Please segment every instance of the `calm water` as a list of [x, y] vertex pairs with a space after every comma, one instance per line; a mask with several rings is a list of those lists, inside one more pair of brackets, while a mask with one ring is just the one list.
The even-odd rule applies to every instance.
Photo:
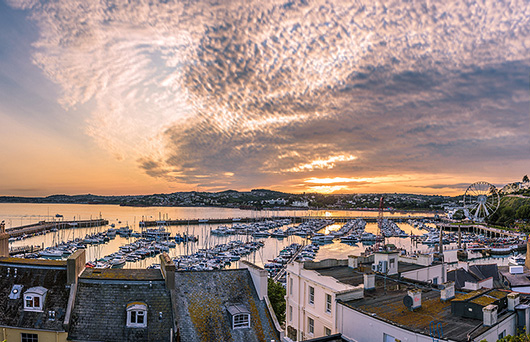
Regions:
[[[137, 223], [142, 220], [175, 219], [202, 219], [251, 217], [258, 218], [271, 218], [275, 216], [325, 216], [331, 218], [339, 216], [370, 217], [378, 216], [376, 211], [334, 211], [312, 210], [280, 211], [256, 211], [224, 208], [202, 207], [187, 208], [179, 207], [123, 207], [115, 205], [53, 204], [0, 204], [0, 220], [5, 220], [7, 228], [34, 223], [43, 220], [54, 220], [56, 214], [62, 214], [65, 221], [103, 218], [115, 224], [117, 228], [128, 224], [134, 231], [141, 231]], [[311, 242], [297, 236], [292, 236], [282, 239], [270, 238], [255, 238], [243, 235], [219, 236], [211, 235], [209, 231], [220, 225], [204, 223], [199, 225], [175, 226], [168, 227], [172, 235], [188, 232], [199, 237], [198, 243], [179, 244], [168, 252], [171, 257], [193, 253], [199, 249], [234, 240], [248, 241], [257, 240], [265, 242], [265, 247], [243, 258], [261, 266], [277, 256], [280, 250], [292, 243], [306, 244]], [[68, 229], [29, 238], [11, 243], [10, 246], [40, 245], [51, 246], [58, 242], [70, 240], [79, 237], [84, 238], [86, 234], [106, 230], [109, 226], [103, 227]], [[349, 255], [359, 255], [366, 248], [362, 244], [350, 245], [336, 241], [321, 247], [316, 260], [322, 260], [328, 258], [345, 258]], [[88, 246], [87, 251], [87, 260], [93, 260], [118, 251], [120, 246], [136, 240], [136, 238], [125, 238], [118, 236], [106, 244]], [[391, 238], [387, 241], [409, 251], [431, 252], [432, 248], [426, 245], [413, 243], [410, 238]], [[126, 264], [126, 268], [144, 268], [159, 261], [158, 256]], [[426, 232], [414, 228], [405, 222], [397, 224], [407, 233], [422, 234]], [[339, 222], [325, 228], [322, 232], [339, 229], [343, 223]], [[377, 228], [376, 223], [367, 223], [366, 231], [375, 233]], [[446, 254], [450, 261], [456, 261], [456, 252], [447, 252]], [[385, 216], [406, 216], [402, 213], [385, 213]], [[424, 216], [424, 214], [409, 214], [412, 216]], [[495, 262], [506, 260], [495, 258]]]

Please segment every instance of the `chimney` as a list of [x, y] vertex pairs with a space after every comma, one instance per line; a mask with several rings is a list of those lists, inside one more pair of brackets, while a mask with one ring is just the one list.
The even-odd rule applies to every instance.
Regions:
[[67, 283], [70, 285], [76, 283], [78, 278], [80, 274], [84, 271], [86, 263], [85, 249], [79, 249], [67, 258]]
[[167, 253], [162, 253], [160, 256], [161, 267], [161, 271], [163, 276], [165, 280], [166, 286], [168, 290], [172, 290], [175, 289], [175, 277], [176, 267], [174, 263], [168, 255]]
[[362, 276], [364, 276], [364, 289], [367, 290], [374, 290], [375, 288], [375, 274], [373, 273], [366, 273]]
[[515, 307], [520, 304], [520, 294], [515, 292], [512, 292], [507, 295], [508, 300], [508, 311], [515, 311]]
[[9, 234], [5, 232], [5, 221], [0, 222], [0, 257], [9, 257]]
[[421, 307], [421, 289], [411, 289], [413, 290], [408, 290], [408, 297], [409, 295], [412, 299], [412, 304], [411, 309], [413, 310]]
[[460, 268], [464, 269], [465, 271], [469, 271], [469, 263], [467, 262], [458, 261], [457, 267]]
[[358, 267], [358, 257], [353, 255], [349, 255], [348, 258], [348, 267], [350, 268], [357, 269]]
[[440, 285], [441, 289], [441, 301], [444, 302], [453, 299], [455, 296], [455, 283], [453, 282], [447, 282]]
[[483, 313], [483, 322], [484, 326], [489, 327], [494, 326], [497, 322], [497, 313], [498, 307], [499, 306], [490, 304], [482, 309]]
[[240, 260], [239, 267], [248, 269], [249, 272], [257, 293], [260, 300], [264, 300], [267, 295], [268, 285], [268, 272], [264, 269], [244, 260]]

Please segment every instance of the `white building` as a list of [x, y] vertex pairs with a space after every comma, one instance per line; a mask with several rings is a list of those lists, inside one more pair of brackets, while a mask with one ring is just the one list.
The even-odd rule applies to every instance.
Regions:
[[476, 291], [466, 295], [461, 295], [453, 300], [443, 298], [444, 292], [430, 289], [417, 291], [418, 301], [414, 300], [415, 310], [405, 306], [405, 297], [411, 296], [410, 292], [392, 280], [387, 283], [387, 290], [381, 288], [359, 300], [340, 302], [337, 307], [337, 328], [341, 333], [343, 338], [350, 341], [363, 342], [381, 341], [385, 342], [402, 341], [427, 342], [438, 341], [483, 341], [494, 342], [503, 337], [516, 334], [517, 330], [528, 329], [529, 325], [529, 305], [520, 304], [518, 295], [495, 290], [484, 290]]
[[286, 334], [290, 339], [300, 341], [306, 339], [334, 334], [340, 331], [337, 325], [337, 302], [354, 300], [363, 298], [365, 290], [370, 290], [375, 287], [376, 273], [380, 277], [385, 276], [400, 276], [407, 279], [433, 283], [441, 283], [445, 281], [445, 273], [443, 264], [432, 264], [432, 256], [421, 256], [414, 258], [402, 258], [397, 251], [378, 252], [370, 258], [359, 258], [351, 255], [347, 260], [340, 260], [330, 259], [319, 262], [293, 262], [287, 266], [286, 323]]

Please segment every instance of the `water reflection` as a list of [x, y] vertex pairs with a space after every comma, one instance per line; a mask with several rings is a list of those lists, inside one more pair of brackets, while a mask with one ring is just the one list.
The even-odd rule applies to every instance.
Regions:
[[[252, 217], [267, 219], [276, 216], [323, 216], [332, 217], [353, 216], [376, 217], [378, 212], [343, 211], [337, 210], [330, 211], [304, 210], [270, 211], [253, 211], [223, 208], [126, 207], [111, 205], [47, 204], [0, 204], [0, 220], [7, 220], [7, 227], [33, 223], [46, 219], [51, 221], [58, 212], [63, 215], [63, 220], [84, 219], [104, 217], [117, 227], [127, 224], [136, 231], [141, 231], [137, 224], [141, 219], [154, 220], [159, 218], [178, 219]], [[175, 257], [194, 253], [202, 249], [235, 240], [248, 241], [264, 241], [264, 247], [242, 258], [261, 266], [275, 258], [284, 247], [294, 243], [305, 245], [312, 242], [298, 236], [289, 236], [283, 239], [271, 238], [257, 238], [247, 235], [237, 235], [219, 236], [211, 234], [211, 230], [219, 227], [219, 224], [205, 224], [167, 227], [173, 236], [185, 233], [198, 236], [200, 240], [196, 243], [181, 243], [169, 250], [169, 256]], [[85, 237], [85, 235], [104, 231], [110, 227], [91, 227], [62, 230], [14, 242], [9, 246], [37, 245], [47, 247], [60, 242]], [[331, 258], [343, 259], [350, 255], [360, 255], [367, 246], [361, 243], [353, 244], [341, 243], [338, 238], [331, 243], [322, 245], [315, 260], [321, 260]], [[118, 251], [120, 247], [137, 239], [118, 236], [105, 244], [87, 246], [87, 260], [94, 260]], [[410, 238], [396, 238], [387, 238], [387, 242], [410, 253], [417, 252], [429, 253], [434, 251], [434, 247], [417, 242]], [[508, 258], [482, 258], [478, 253], [470, 254], [470, 263], [494, 263], [502, 265], [508, 265]], [[144, 268], [159, 261], [158, 256], [128, 263], [125, 268]], [[408, 234], [417, 235], [424, 235], [427, 231], [416, 228], [403, 221], [397, 225]], [[446, 245], [445, 260], [456, 265], [456, 244]], [[318, 232], [326, 234], [340, 229], [345, 222], [338, 222], [324, 228]], [[377, 223], [367, 223], [366, 232], [377, 233]], [[393, 215], [403, 216], [403, 213], [393, 213]], [[425, 214], [411, 214], [412, 216]], [[284, 230], [289, 226], [283, 226]]]

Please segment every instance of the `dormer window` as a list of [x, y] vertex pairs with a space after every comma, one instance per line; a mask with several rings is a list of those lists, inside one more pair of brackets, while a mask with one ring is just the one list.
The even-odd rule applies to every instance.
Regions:
[[43, 287], [33, 287], [27, 290], [24, 294], [24, 311], [31, 311], [42, 312], [46, 295], [48, 290]]
[[250, 328], [250, 312], [245, 306], [241, 305], [231, 305], [227, 307], [232, 323], [232, 329]]
[[135, 302], [136, 303], [131, 303], [127, 305], [127, 327], [142, 328], [147, 327], [147, 306], [145, 303]]

